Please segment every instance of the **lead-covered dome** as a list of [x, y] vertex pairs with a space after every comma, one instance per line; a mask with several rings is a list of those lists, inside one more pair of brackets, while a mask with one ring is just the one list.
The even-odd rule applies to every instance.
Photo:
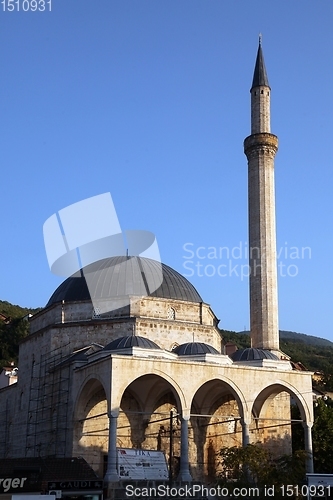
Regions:
[[114, 340], [106, 346], [105, 345], [104, 350], [111, 351], [128, 348], [137, 347], [147, 349], [160, 349], [160, 347], [154, 342], [149, 339], [139, 336], [133, 335], [131, 336], [125, 336]]
[[207, 354], [220, 354], [214, 347], [208, 344], [200, 342], [189, 342], [180, 345], [171, 351], [179, 355], [187, 355], [192, 356], [190, 355]]
[[251, 348], [247, 348], [245, 349], [241, 349], [236, 351], [230, 355], [231, 359], [235, 362], [236, 361], [250, 361], [268, 359], [275, 360], [279, 359], [275, 354], [270, 351], [265, 349]]
[[[93, 288], [94, 299], [101, 299], [131, 295], [138, 296], [147, 296], [201, 303], [202, 299], [194, 287], [186, 278], [170, 267], [153, 260], [139, 257], [126, 257], [122, 256], [101, 260], [85, 268], [89, 273], [89, 289]], [[69, 277], [57, 288], [50, 298], [46, 306], [47, 307], [59, 302], [84, 301], [92, 299], [82, 272], [81, 275]], [[161, 276], [162, 271], [162, 280], [158, 281], [157, 277]], [[153, 287], [155, 282], [157, 286]]]

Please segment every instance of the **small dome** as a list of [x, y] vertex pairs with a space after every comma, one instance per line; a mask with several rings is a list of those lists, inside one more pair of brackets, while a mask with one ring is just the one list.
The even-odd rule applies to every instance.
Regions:
[[270, 351], [265, 349], [249, 348], [245, 348], [247, 349], [242, 349], [238, 350], [231, 354], [230, 353], [230, 358], [234, 361], [249, 361], [267, 359], [276, 360], [280, 359]]
[[190, 343], [185, 343], [178, 346], [171, 352], [173, 352], [179, 355], [186, 355], [211, 354], [221, 354], [213, 347], [205, 343], [197, 342], [188, 342]]
[[116, 350], [129, 348], [136, 347], [147, 349], [160, 349], [160, 347], [154, 342], [146, 338], [139, 336], [125, 336], [117, 339], [108, 344], [103, 350]]

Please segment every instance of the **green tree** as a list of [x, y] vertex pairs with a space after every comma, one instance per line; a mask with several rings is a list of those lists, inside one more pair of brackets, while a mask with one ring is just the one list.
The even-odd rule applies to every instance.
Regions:
[[0, 323], [0, 368], [12, 361], [17, 362], [18, 352], [18, 346], [20, 341], [28, 334], [29, 330], [29, 324], [27, 320], [22, 318], [16, 318], [12, 320], [8, 324]]
[[326, 401], [322, 399], [316, 402], [314, 410], [314, 424], [312, 429], [314, 468], [316, 473], [333, 473], [333, 402], [329, 397]]
[[42, 308], [33, 309], [27, 308], [23, 308], [17, 305], [14, 305], [6, 301], [0, 301], [0, 313], [4, 315], [8, 320], [0, 320], [0, 369], [11, 361], [17, 362], [19, 347], [18, 348], [19, 343], [29, 332], [29, 323], [27, 320], [28, 315], [39, 312]]
[[[333, 403], [332, 399], [328, 398], [326, 400], [322, 399], [317, 400], [314, 405], [314, 423], [312, 429], [313, 454], [314, 464], [314, 469], [315, 473], [333, 473]], [[302, 424], [297, 424], [293, 426], [292, 437], [292, 442], [293, 450], [297, 450], [304, 449], [304, 432]], [[300, 419], [300, 414], [297, 407], [292, 407], [292, 419]]]
[[[232, 487], [258, 487], [260, 492], [260, 498], [265, 498], [265, 487], [274, 487], [274, 498], [283, 498], [285, 493], [280, 486], [289, 484], [302, 486], [305, 476], [305, 467], [307, 455], [303, 450], [299, 450], [292, 455], [284, 455], [278, 458], [274, 457], [266, 448], [259, 444], [250, 444], [245, 447], [240, 447], [222, 448], [219, 453], [222, 470], [219, 482], [222, 486]], [[294, 495], [288, 498], [298, 498], [294, 490]]]

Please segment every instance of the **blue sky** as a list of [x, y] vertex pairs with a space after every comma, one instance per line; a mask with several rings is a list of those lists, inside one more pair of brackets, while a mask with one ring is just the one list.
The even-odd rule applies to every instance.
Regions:
[[[332, 173], [333, 87], [333, 3], [327, 0], [232, 1], [216, 0], [112, 0], [86, 1], [52, 0], [52, 12], [4, 12], [0, 5], [1, 76], [0, 80], [1, 194], [0, 299], [24, 306], [43, 306], [61, 280], [49, 271], [43, 240], [42, 227], [46, 219], [62, 208], [91, 196], [111, 192], [122, 229], [145, 229], [155, 233], [164, 262], [188, 277], [220, 319], [220, 327], [237, 331], [249, 327], [248, 280], [241, 276], [241, 266], [246, 264], [245, 248], [247, 243], [247, 162], [243, 150], [243, 140], [250, 132], [250, 90], [259, 35], [263, 33], [263, 48], [272, 94], [272, 130], [279, 138], [279, 151], [276, 158], [276, 196], [278, 249], [280, 253], [279, 302], [280, 328], [333, 339], [333, 329], [329, 314], [332, 308], [332, 249], [333, 177]], [[221, 258], [213, 258], [213, 249], [226, 248]]]

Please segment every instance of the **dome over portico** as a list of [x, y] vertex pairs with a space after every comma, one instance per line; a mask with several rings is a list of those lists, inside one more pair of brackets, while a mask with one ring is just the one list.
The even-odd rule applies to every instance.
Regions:
[[104, 348], [105, 351], [112, 351], [129, 348], [136, 347], [147, 349], [160, 349], [160, 347], [154, 342], [147, 338], [140, 336], [134, 335], [129, 336], [125, 336], [114, 340], [106, 346]]
[[275, 360], [280, 359], [276, 355], [269, 350], [265, 349], [251, 348], [247, 348], [243, 349], [240, 349], [229, 355], [233, 361], [253, 361], [266, 359]]
[[220, 354], [219, 351], [212, 346], [208, 344], [201, 342], [190, 342], [179, 345], [175, 348], [172, 352], [182, 356], [183, 355], [187, 355], [192, 356], [190, 355], [207, 354]]

